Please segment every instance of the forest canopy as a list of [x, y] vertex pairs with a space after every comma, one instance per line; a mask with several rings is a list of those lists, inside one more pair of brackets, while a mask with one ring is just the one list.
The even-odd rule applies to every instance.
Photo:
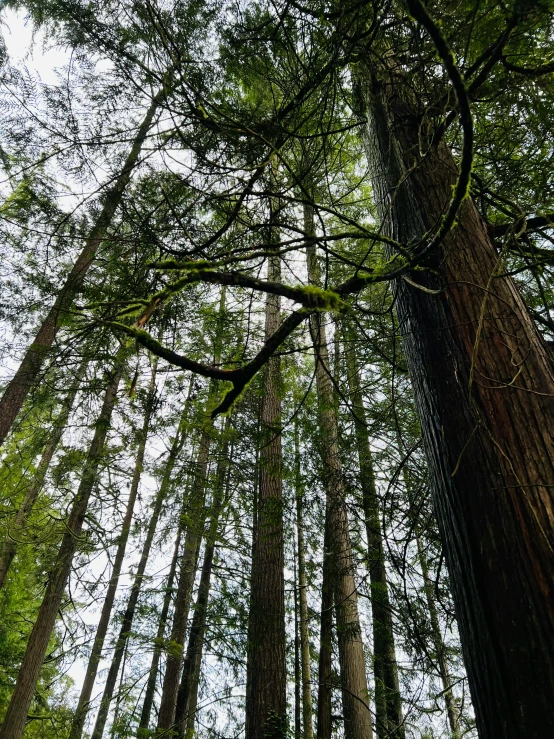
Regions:
[[554, 4], [549, 0], [398, 1], [256, 0], [7, 0], [0, 10], [0, 284], [0, 739], [205, 738], [286, 739], [538, 739], [554, 735], [554, 432], [554, 202], [552, 114], [554, 99]]

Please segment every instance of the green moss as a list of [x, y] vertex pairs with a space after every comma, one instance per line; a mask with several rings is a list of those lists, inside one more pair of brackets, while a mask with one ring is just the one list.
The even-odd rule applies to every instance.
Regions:
[[342, 312], [348, 308], [338, 294], [332, 291], [323, 289], [314, 285], [298, 286], [295, 288], [302, 292], [306, 299], [304, 302], [305, 306], [320, 311], [325, 311]]

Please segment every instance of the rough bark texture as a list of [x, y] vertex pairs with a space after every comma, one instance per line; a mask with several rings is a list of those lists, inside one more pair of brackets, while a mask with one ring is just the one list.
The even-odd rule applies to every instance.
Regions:
[[[437, 273], [416, 271], [411, 280], [441, 292], [432, 295], [399, 279], [396, 289], [396, 304], [432, 479], [435, 509], [446, 553], [467, 671], [481, 739], [534, 738], [554, 735], [552, 696], [554, 692], [554, 515], [553, 504], [554, 480], [554, 390], [553, 365], [511, 278], [503, 276], [501, 264], [473, 202], [467, 198], [458, 214], [458, 224], [427, 262]], [[392, 72], [389, 80], [366, 79], [362, 92], [371, 121], [366, 138], [378, 204], [389, 234], [407, 244], [434, 227], [448, 203], [457, 171], [453, 158], [444, 143], [421, 159], [414, 108], [402, 98], [402, 77]]]
[[122, 622], [115, 648], [91, 739], [102, 739], [110, 704], [114, 694], [118, 674], [131, 630], [149, 556], [162, 508], [170, 487], [175, 463], [187, 437], [188, 423], [193, 382], [191, 377], [188, 396], [183, 409], [178, 429], [169, 453], [162, 480], [153, 505], [146, 537]]
[[[316, 353], [316, 380], [323, 479], [327, 502], [327, 513], [330, 536], [330, 573], [334, 594], [345, 735], [346, 739], [372, 739], [372, 728], [364, 653], [359, 619], [355, 579], [346, 502], [346, 494], [338, 441], [338, 430], [327, 345], [326, 327], [321, 314], [314, 314], [311, 321], [312, 336]], [[309, 246], [307, 250], [308, 274], [311, 284], [319, 285], [319, 278], [315, 247]], [[314, 232], [313, 214], [310, 207], [304, 206], [305, 234], [312, 236]]]
[[372, 613], [376, 718], [376, 730], [380, 739], [396, 737], [401, 739], [405, 738], [392, 617], [388, 588], [379, 500], [377, 492], [365, 409], [361, 387], [360, 372], [352, 327], [344, 320], [345, 354], [350, 397], [354, 418], [355, 435], [359, 464], [359, 473], [368, 549], [367, 560], [370, 577], [370, 594]]
[[26, 651], [0, 732], [0, 739], [21, 739], [26, 723], [28, 711], [32, 701], [39, 675], [70, 573], [73, 559], [82, 529], [90, 496], [97, 478], [112, 414], [123, 369], [125, 349], [121, 349], [118, 354], [110, 383], [106, 390], [101, 411], [97, 421], [94, 434], [88, 452], [78, 490], [72, 505], [65, 533], [60, 546], [55, 564], [49, 577], [44, 597], [27, 645]]
[[433, 584], [429, 576], [428, 564], [426, 554], [419, 537], [416, 538], [418, 555], [424, 581], [424, 590], [429, 613], [432, 637], [438, 668], [440, 674], [451, 734], [451, 739], [460, 739], [459, 712], [454, 698], [446, 655], [445, 645], [442, 637], [437, 610], [435, 605]]
[[49, 466], [63, 435], [66, 425], [89, 360], [87, 358], [80, 364], [74, 379], [75, 384], [65, 399], [60, 413], [56, 420], [54, 425], [50, 432], [50, 437], [44, 448], [39, 464], [14, 520], [0, 556], [0, 591], [4, 585], [10, 568], [17, 551], [19, 534], [25, 530], [28, 517], [34, 506], [44, 483]]
[[[281, 382], [280, 357], [272, 357], [265, 369], [261, 416], [261, 438], [260, 469], [256, 520], [253, 535], [250, 604], [247, 655], [246, 732], [246, 739], [282, 739], [285, 733], [286, 719], [286, 687], [283, 524], [281, 422], [280, 386]], [[268, 294], [266, 299], [265, 338], [271, 337], [280, 324], [280, 297]], [[269, 260], [268, 281], [280, 280], [280, 258], [271, 256]]]
[[135, 503], [138, 492], [143, 465], [147, 439], [155, 398], [155, 384], [157, 361], [153, 366], [142, 428], [137, 433], [138, 446], [134, 469], [125, 514], [123, 520], [112, 571], [100, 616], [79, 699], [70, 730], [68, 739], [81, 739], [84, 724], [90, 705], [90, 701], [106, 636], [108, 629], [131, 526]]
[[296, 498], [297, 529], [298, 565], [299, 634], [300, 642], [302, 689], [302, 712], [303, 736], [307, 739], [313, 739], [313, 724], [312, 707], [310, 646], [308, 622], [309, 620], [307, 600], [307, 590], [303, 512], [303, 488], [301, 472], [301, 462], [298, 423], [296, 421], [294, 430], [295, 448], [295, 476]]
[[179, 529], [174, 546], [174, 551], [167, 579], [163, 604], [159, 619], [152, 658], [139, 725], [137, 736], [151, 736], [149, 729], [150, 717], [154, 700], [157, 679], [160, 660], [162, 652], [161, 644], [165, 636], [168, 620], [168, 615], [173, 593], [173, 586], [176, 573], [182, 532]]
[[140, 152], [152, 124], [156, 112], [165, 96], [164, 90], [160, 90], [153, 99], [149, 108], [138, 130], [131, 149], [120, 173], [114, 183], [105, 193], [103, 207], [85, 243], [83, 248], [50, 310], [44, 319], [32, 343], [27, 350], [19, 367], [0, 400], [0, 445], [2, 444], [31, 388], [37, 379], [42, 366], [54, 342], [62, 319], [70, 308], [84, 281], [90, 267], [120, 204], [134, 168], [139, 160]]

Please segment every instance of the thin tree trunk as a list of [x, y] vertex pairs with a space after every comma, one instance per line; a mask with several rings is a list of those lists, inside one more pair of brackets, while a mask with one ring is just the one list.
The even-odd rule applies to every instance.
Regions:
[[[281, 424], [281, 403], [280, 394], [281, 378], [280, 357], [273, 356], [265, 369], [261, 416], [261, 432], [260, 469], [255, 527], [253, 531], [251, 580], [247, 657], [246, 720], [245, 733], [246, 739], [282, 739], [286, 730], [286, 687], [284, 573]], [[273, 335], [280, 324], [280, 297], [268, 294], [266, 299], [265, 328], [266, 339]], [[268, 260], [268, 281], [279, 281], [281, 272], [279, 257], [271, 255]]]
[[[206, 543], [196, 604], [192, 621], [177, 702], [176, 715], [176, 736], [192, 739], [194, 731], [194, 723], [198, 697], [198, 691], [206, 626], [207, 610], [210, 590], [213, 561], [221, 513], [228, 494], [225, 483], [225, 477], [229, 468], [228, 445], [227, 439], [222, 446], [217, 469], [210, 524], [206, 539]], [[228, 432], [229, 425], [227, 422], [224, 434]]]
[[[210, 448], [214, 434], [214, 429], [211, 411], [217, 398], [218, 384], [216, 380], [211, 379], [201, 429], [198, 458], [195, 465], [194, 476], [188, 509], [188, 520], [183, 553], [180, 567], [175, 609], [170, 640], [172, 648], [167, 654], [165, 671], [156, 733], [163, 735], [173, 728], [178, 697], [180, 673], [183, 661], [183, 649], [190, 606], [200, 547], [204, 531], [206, 516], [205, 498]], [[221, 359], [226, 292], [222, 287], [219, 310], [219, 324], [214, 342], [214, 366], [220, 365]]]
[[[536, 739], [554, 734], [552, 699], [554, 692], [554, 498], [554, 379], [551, 359], [511, 278], [502, 275], [503, 267], [473, 202], [467, 197], [458, 213], [456, 225], [424, 263], [431, 270], [414, 272], [409, 279], [423, 286], [423, 290], [400, 278], [396, 286], [396, 304], [430, 471], [436, 514], [444, 545], [478, 729], [482, 739]], [[445, 143], [427, 150], [422, 158], [420, 134], [425, 135], [398, 70], [366, 70], [360, 87], [370, 125], [365, 138], [380, 212], [388, 233], [405, 244], [418, 243], [425, 233], [434, 232], [449, 201], [458, 168]]]
[[81, 362], [74, 379], [73, 387], [66, 397], [61, 410], [50, 432], [49, 439], [44, 448], [39, 464], [16, 516], [0, 555], [0, 591], [4, 585], [10, 568], [17, 551], [19, 534], [25, 529], [28, 517], [33, 508], [41, 490], [52, 459], [61, 440], [89, 361], [88, 357]]
[[[362, 638], [358, 612], [357, 595], [346, 505], [346, 495], [338, 442], [338, 430], [330, 372], [325, 325], [320, 314], [314, 314], [311, 323], [312, 333], [316, 355], [316, 386], [317, 390], [323, 477], [327, 501], [326, 509], [330, 528], [331, 578], [333, 584], [339, 652], [345, 735], [346, 739], [369, 739], [373, 736]], [[315, 247], [307, 246], [308, 275], [311, 284], [319, 285], [319, 279]], [[307, 236], [313, 236], [315, 232], [312, 207], [304, 206], [304, 228]]]
[[295, 454], [295, 476], [297, 531], [298, 563], [298, 585], [300, 641], [302, 683], [302, 711], [304, 739], [313, 739], [313, 724], [312, 707], [310, 646], [308, 622], [307, 587], [305, 557], [303, 509], [304, 503], [303, 499], [304, 493], [301, 474], [301, 464], [298, 421], [296, 420], [294, 430]]
[[157, 365], [157, 360], [154, 358], [150, 383], [142, 428], [137, 434], [138, 446], [134, 470], [126, 510], [123, 521], [112, 572], [99, 620], [78, 703], [73, 719], [68, 739], [81, 739], [84, 724], [90, 705], [91, 696], [95, 681], [110, 620], [131, 526], [143, 465], [147, 439], [154, 406], [156, 389], [155, 384]]
[[126, 609], [123, 618], [107, 678], [97, 717], [91, 739], [102, 739], [110, 705], [112, 700], [123, 655], [129, 638], [149, 556], [161, 512], [169, 490], [176, 461], [182, 449], [188, 434], [188, 424], [194, 376], [191, 376], [187, 399], [184, 405], [176, 435], [174, 439], [169, 453], [162, 480], [152, 508], [146, 537]]
[[80, 290], [98, 249], [104, 240], [116, 212], [120, 204], [134, 168], [138, 163], [141, 150], [157, 110], [165, 97], [166, 91], [162, 88], [154, 97], [138, 130], [132, 146], [120, 173], [114, 183], [107, 191], [103, 200], [103, 207], [86, 240], [84, 246], [55, 301], [42, 323], [32, 343], [27, 350], [19, 367], [0, 400], [0, 445], [2, 444], [12, 425], [26, 397], [37, 378], [44, 362], [53, 344], [63, 318], [67, 313]]
[[28, 711], [32, 701], [43, 662], [70, 573], [74, 554], [78, 544], [84, 521], [90, 496], [97, 478], [122, 373], [127, 349], [122, 346], [117, 355], [110, 383], [105, 392], [102, 408], [96, 424], [95, 431], [88, 452], [80, 484], [74, 499], [64, 535], [47, 585], [45, 594], [28, 642], [26, 651], [0, 732], [0, 739], [21, 739], [26, 723]]
[[297, 572], [297, 561], [295, 557], [293, 564], [293, 573], [294, 621], [294, 691], [295, 695], [294, 710], [294, 733], [295, 739], [300, 739], [301, 733], [302, 701], [301, 668], [300, 640], [299, 617], [299, 596], [298, 592], [299, 588]]
[[402, 712], [391, 607], [389, 598], [380, 510], [367, 425], [367, 420], [361, 388], [360, 371], [354, 343], [355, 338], [350, 326], [343, 321], [345, 354], [350, 396], [354, 418], [355, 436], [358, 455], [360, 480], [368, 549], [367, 559], [370, 578], [370, 593], [373, 621], [373, 633], [376, 721], [377, 735], [383, 739], [393, 738], [404, 739], [405, 735]]
[[166, 664], [157, 727], [157, 733], [164, 735], [173, 728], [178, 693], [180, 672], [183, 660], [183, 648], [200, 546], [206, 518], [205, 495], [210, 446], [212, 441], [213, 427], [211, 417], [207, 414], [200, 440], [198, 457], [195, 466], [193, 482], [186, 514], [188, 519], [183, 552], [179, 572], [174, 615], [170, 637], [171, 651], [167, 651]]
[[429, 572], [427, 558], [419, 536], [416, 539], [419, 560], [424, 581], [424, 590], [430, 619], [433, 643], [442, 683], [449, 724], [451, 731], [451, 739], [460, 739], [459, 712], [451, 688], [452, 684], [446, 657], [446, 651], [440, 628], [438, 616], [433, 596], [433, 584], [429, 576]]
[[329, 518], [326, 511], [323, 553], [320, 628], [318, 674], [317, 730], [317, 739], [331, 739], [332, 729], [332, 692], [333, 688], [332, 671], [332, 642], [333, 620], [333, 589], [331, 581], [331, 554], [330, 550], [331, 542], [329, 527]]
[[161, 644], [164, 638], [167, 626], [169, 609], [171, 604], [173, 592], [173, 587], [178, 561], [180, 544], [182, 536], [180, 528], [175, 541], [174, 551], [167, 580], [162, 608], [159, 619], [157, 632], [154, 642], [154, 647], [152, 659], [139, 725], [137, 736], [150, 735], [148, 728], [154, 698], [159, 666], [162, 650]]

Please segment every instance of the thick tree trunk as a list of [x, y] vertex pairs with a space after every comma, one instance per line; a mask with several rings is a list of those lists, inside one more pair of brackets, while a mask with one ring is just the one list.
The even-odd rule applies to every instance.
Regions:
[[172, 481], [172, 476], [176, 461], [182, 449], [188, 434], [188, 424], [193, 383], [193, 377], [191, 376], [187, 400], [184, 405], [178, 428], [169, 453], [162, 480], [154, 501], [151, 513], [146, 537], [127, 605], [123, 618], [107, 678], [97, 717], [91, 739], [102, 739], [109, 709], [114, 693], [123, 655], [129, 638], [150, 552], [154, 539], [159, 518]]
[[[261, 415], [261, 436], [260, 469], [255, 526], [253, 532], [251, 581], [247, 655], [246, 723], [246, 739], [282, 739], [286, 730], [286, 686], [283, 523], [281, 421], [281, 377], [280, 358], [276, 356], [271, 358], [265, 370]], [[266, 299], [265, 332], [266, 338], [270, 337], [279, 326], [281, 313], [279, 296], [268, 294]], [[279, 281], [281, 272], [279, 257], [271, 256], [268, 261], [268, 280]]]
[[348, 323], [343, 321], [344, 346], [350, 398], [354, 417], [355, 436], [359, 463], [359, 472], [368, 549], [367, 560], [370, 577], [370, 593], [372, 613], [376, 717], [376, 730], [380, 739], [405, 738], [402, 712], [391, 607], [389, 598], [380, 509], [377, 491], [365, 409], [361, 387], [360, 371], [354, 343], [355, 337]]
[[106, 390], [101, 411], [97, 421], [94, 434], [88, 452], [80, 484], [73, 502], [66, 529], [47, 585], [45, 594], [28, 642], [26, 651], [17, 680], [0, 733], [0, 739], [21, 739], [25, 728], [28, 711], [32, 701], [41, 669], [70, 573], [74, 554], [78, 544], [86, 513], [90, 496], [97, 478], [103, 455], [106, 438], [109, 428], [127, 351], [124, 347], [118, 352], [109, 386]]
[[[435, 509], [446, 553], [463, 649], [481, 739], [534, 738], [554, 735], [554, 669], [554, 504], [554, 382], [552, 361], [511, 278], [502, 276], [502, 266], [472, 200], [466, 199], [457, 217], [458, 223], [426, 263], [434, 272], [415, 271], [409, 279], [438, 292], [433, 295], [400, 279], [396, 287], [396, 303], [432, 480]], [[417, 120], [402, 88], [402, 76], [395, 71], [388, 80], [366, 79], [362, 90], [371, 124], [365, 135], [378, 203], [387, 232], [408, 245], [434, 229], [446, 207], [457, 172], [452, 155], [444, 144], [420, 157]]]
[[328, 520], [328, 516], [326, 513], [323, 553], [321, 599], [320, 630], [318, 670], [317, 730], [317, 739], [331, 739], [332, 729], [332, 692], [333, 688], [332, 673], [332, 643], [333, 621], [333, 589], [330, 576], [331, 572], [330, 563], [330, 538]]
[[37, 378], [45, 359], [55, 340], [62, 319], [69, 309], [80, 290], [98, 249], [104, 240], [113, 218], [120, 204], [134, 168], [139, 160], [140, 152], [151, 126], [155, 115], [165, 96], [165, 92], [162, 88], [154, 97], [137, 133], [122, 169], [114, 183], [105, 194], [102, 209], [87, 238], [83, 248], [48, 314], [44, 319], [32, 343], [27, 350], [19, 367], [0, 400], [0, 445], [2, 444], [12, 425], [26, 397]]
[[[222, 446], [217, 469], [212, 505], [212, 512], [209, 529], [207, 535], [197, 599], [194, 611], [178, 694], [176, 713], [176, 726], [177, 736], [192, 739], [197, 701], [205, 633], [213, 561], [222, 508], [228, 492], [225, 488], [225, 479], [229, 465], [228, 443], [226, 440]], [[228, 422], [224, 433], [228, 432]]]
[[438, 667], [443, 687], [443, 691], [451, 734], [451, 739], [461, 739], [459, 724], [459, 712], [452, 691], [452, 685], [446, 655], [446, 651], [440, 628], [438, 615], [434, 600], [434, 593], [433, 584], [429, 576], [427, 557], [419, 536], [416, 539], [419, 560], [424, 581], [424, 590], [429, 613], [432, 637]]
[[157, 361], [154, 361], [142, 427], [137, 434], [138, 447], [133, 475], [130, 488], [129, 495], [111, 575], [96, 632], [79, 699], [69, 734], [69, 739], [81, 739], [84, 724], [90, 705], [91, 696], [95, 681], [110, 620], [129, 535], [143, 466], [147, 437], [153, 410], [156, 390], [155, 385]]
[[297, 530], [298, 564], [298, 589], [300, 645], [302, 684], [302, 709], [303, 735], [305, 739], [313, 739], [313, 720], [312, 709], [310, 645], [308, 624], [309, 620], [307, 600], [307, 589], [303, 511], [304, 502], [303, 497], [304, 493], [301, 472], [301, 462], [298, 423], [296, 420], [294, 432], [295, 450], [295, 477], [296, 499]]
[[139, 725], [137, 736], [152, 736], [148, 728], [154, 699], [159, 666], [162, 650], [161, 644], [165, 636], [168, 620], [168, 616], [173, 594], [173, 586], [177, 568], [182, 531], [179, 529], [175, 542], [174, 551], [167, 580], [163, 604], [159, 619], [157, 632], [154, 642], [154, 648], [152, 658]]
[[[311, 326], [316, 356], [316, 379], [323, 478], [327, 501], [326, 507], [330, 538], [330, 575], [334, 592], [345, 734], [346, 739], [372, 739], [372, 728], [364, 653], [358, 612], [357, 593], [354, 577], [354, 569], [346, 504], [346, 495], [338, 442], [338, 431], [328, 354], [325, 323], [319, 313], [312, 316]], [[319, 285], [319, 279], [315, 247], [309, 246], [307, 250], [308, 274], [311, 284]], [[306, 236], [314, 235], [313, 210], [305, 205], [304, 214]]]
[[81, 362], [74, 379], [74, 386], [65, 399], [59, 414], [50, 433], [50, 437], [44, 448], [39, 464], [14, 520], [0, 556], [0, 591], [4, 585], [10, 568], [17, 551], [19, 534], [25, 530], [28, 517], [32, 510], [43, 486], [51, 461], [61, 439], [87, 367], [89, 360], [88, 358]]

